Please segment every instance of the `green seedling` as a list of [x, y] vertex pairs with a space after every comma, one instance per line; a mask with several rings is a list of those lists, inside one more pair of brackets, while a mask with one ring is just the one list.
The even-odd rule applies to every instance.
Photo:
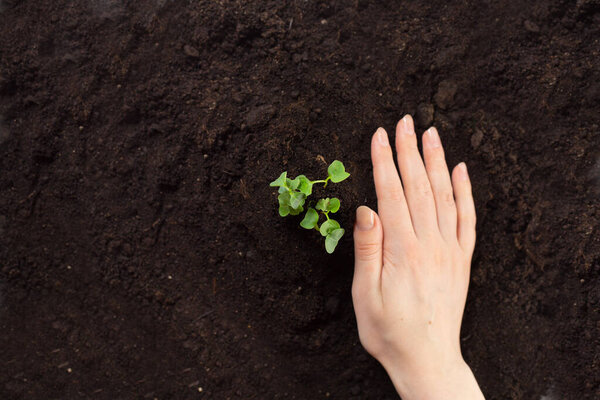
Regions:
[[[279, 187], [278, 191], [279, 213], [282, 217], [289, 215], [298, 215], [304, 211], [306, 200], [312, 193], [313, 185], [319, 183], [323, 183], [325, 188], [329, 181], [338, 183], [348, 178], [350, 174], [346, 172], [343, 164], [340, 161], [336, 160], [328, 166], [328, 175], [326, 179], [312, 181], [304, 175], [299, 175], [293, 180], [287, 177], [287, 171], [283, 172], [276, 180], [270, 183], [270, 187]], [[336, 198], [319, 199], [314, 207], [308, 207], [305, 215], [300, 224], [304, 229], [317, 229], [325, 239], [325, 245], [327, 253], [332, 253], [335, 249], [339, 241], [345, 232], [338, 222], [329, 217], [329, 213], [336, 213], [340, 208], [340, 200]], [[319, 215], [318, 210], [325, 216], [326, 220], [319, 226]]]
[[[309, 207], [307, 212], [304, 218], [300, 224], [304, 229], [315, 229], [321, 233], [321, 235], [325, 237], [325, 246], [328, 253], [332, 253], [335, 249], [340, 239], [343, 235], [345, 231], [344, 230], [337, 221], [329, 217], [329, 212], [334, 213], [338, 211], [340, 207], [340, 200], [336, 198], [325, 198], [318, 201], [315, 208]], [[318, 209], [327, 218], [320, 226], [318, 225], [319, 215], [317, 211]]]

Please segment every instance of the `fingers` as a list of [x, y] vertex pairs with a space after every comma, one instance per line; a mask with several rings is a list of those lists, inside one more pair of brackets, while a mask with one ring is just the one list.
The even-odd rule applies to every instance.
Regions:
[[378, 212], [384, 229], [386, 233], [393, 237], [400, 239], [410, 236], [414, 236], [413, 228], [401, 181], [395, 165], [387, 133], [383, 128], [378, 128], [372, 139], [371, 150], [374, 180], [378, 201]]
[[380, 283], [382, 264], [383, 240], [383, 230], [377, 214], [366, 206], [362, 206], [357, 209], [354, 231], [355, 265], [353, 284], [352, 290], [355, 306], [355, 308], [377, 306], [381, 304], [381, 298]]
[[471, 256], [474, 249], [476, 236], [476, 216], [470, 181], [465, 163], [460, 163], [454, 169], [452, 175], [452, 181], [458, 218], [457, 219], [457, 232], [458, 242], [463, 250]]
[[426, 237], [437, 228], [437, 221], [435, 208], [435, 204], [430, 183], [424, 165], [417, 147], [417, 139], [414, 130], [414, 124], [410, 115], [406, 115], [402, 120], [398, 122], [396, 129], [396, 147], [398, 155], [398, 162], [405, 194], [413, 226], [417, 237]]
[[423, 134], [423, 151], [428, 178], [433, 192], [437, 214], [437, 221], [440, 232], [443, 238], [449, 241], [456, 240], [457, 230], [457, 214], [450, 175], [446, 162], [443, 149], [439, 135], [436, 128], [432, 127]]

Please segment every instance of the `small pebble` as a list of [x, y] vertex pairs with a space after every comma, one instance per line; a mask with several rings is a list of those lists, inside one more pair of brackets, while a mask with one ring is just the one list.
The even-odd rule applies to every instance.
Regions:
[[535, 33], [538, 33], [540, 30], [539, 26], [533, 22], [529, 20], [525, 20], [524, 22], [524, 26], [527, 31]]
[[471, 137], [471, 146], [475, 149], [477, 149], [480, 145], [482, 141], [484, 136], [482, 131], [480, 130], [476, 130], [474, 134]]
[[188, 45], [184, 45], [184, 47], [183, 49], [185, 54], [190, 57], [195, 58], [199, 58], [200, 55], [198, 50], [192, 46]]

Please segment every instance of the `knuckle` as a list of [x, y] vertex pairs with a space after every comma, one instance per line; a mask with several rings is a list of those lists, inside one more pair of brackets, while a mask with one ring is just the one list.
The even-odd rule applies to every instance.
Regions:
[[399, 201], [404, 199], [404, 192], [402, 188], [402, 187], [395, 185], [388, 185], [384, 190], [382, 195], [383, 199], [394, 201]]
[[428, 198], [432, 196], [432, 191], [431, 186], [428, 180], [426, 179], [420, 179], [416, 187], [418, 196], [422, 198]]
[[376, 259], [380, 251], [380, 243], [376, 242], [370, 242], [360, 242], [356, 243], [357, 257], [361, 260], [366, 261], [370, 261]]
[[446, 190], [440, 195], [442, 202], [448, 206], [454, 207], [455, 205], [454, 197], [453, 192], [449, 190]]

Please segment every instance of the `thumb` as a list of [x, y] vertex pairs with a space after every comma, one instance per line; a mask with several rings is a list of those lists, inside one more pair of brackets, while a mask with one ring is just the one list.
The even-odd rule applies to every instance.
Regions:
[[380, 290], [380, 284], [382, 264], [382, 255], [383, 233], [381, 224], [378, 215], [372, 210], [366, 206], [362, 206], [357, 209], [354, 231], [355, 265], [354, 276], [352, 290], [353, 300], [356, 308], [363, 304], [379, 304], [381, 295]]

